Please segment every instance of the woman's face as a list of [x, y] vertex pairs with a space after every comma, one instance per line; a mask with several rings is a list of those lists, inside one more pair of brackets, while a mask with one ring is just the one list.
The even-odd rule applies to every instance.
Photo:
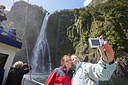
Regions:
[[67, 57], [64, 57], [64, 67], [65, 65], [67, 69], [70, 69], [72, 65], [71, 58], [69, 56], [65, 56]]
[[78, 57], [76, 55], [72, 55], [71, 58], [71, 60], [74, 66], [75, 65], [76, 67], [76, 63], [80, 61]]

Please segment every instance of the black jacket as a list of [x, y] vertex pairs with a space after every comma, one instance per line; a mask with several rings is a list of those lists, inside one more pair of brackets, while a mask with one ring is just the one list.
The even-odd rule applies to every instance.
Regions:
[[5, 85], [21, 85], [22, 79], [24, 74], [28, 73], [29, 71], [28, 65], [25, 66], [19, 69], [15, 68], [9, 71], [9, 72]]

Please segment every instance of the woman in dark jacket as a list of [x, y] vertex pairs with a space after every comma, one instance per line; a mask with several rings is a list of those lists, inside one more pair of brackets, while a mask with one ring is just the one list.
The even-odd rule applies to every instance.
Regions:
[[23, 62], [21, 61], [16, 62], [13, 66], [13, 69], [10, 70], [6, 81], [5, 85], [21, 85], [22, 79], [24, 74], [28, 73], [29, 71], [28, 65], [27, 64], [23, 64]]
[[71, 85], [72, 71], [71, 73], [70, 69], [72, 65], [72, 63], [70, 57], [71, 56], [65, 55], [64, 55], [61, 60], [61, 66], [58, 68], [57, 68], [54, 70], [53, 71], [49, 76], [45, 84], [46, 85]]

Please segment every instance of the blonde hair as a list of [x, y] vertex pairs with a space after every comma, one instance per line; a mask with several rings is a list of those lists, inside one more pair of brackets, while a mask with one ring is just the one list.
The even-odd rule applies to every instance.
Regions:
[[22, 61], [18, 61], [14, 63], [13, 68], [21, 68], [23, 66], [23, 62]]
[[70, 55], [73, 56], [77, 56], [79, 59], [79, 56], [75, 54]]

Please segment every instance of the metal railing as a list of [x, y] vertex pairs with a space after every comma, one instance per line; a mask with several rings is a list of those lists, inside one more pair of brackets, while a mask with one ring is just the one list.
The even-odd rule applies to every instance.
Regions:
[[21, 41], [21, 38], [18, 37], [10, 33], [5, 31], [6, 30], [0, 29], [0, 31], [7, 33], [12, 36]]
[[29, 80], [29, 81], [33, 83], [31, 84], [35, 83], [39, 85], [46, 85], [44, 84], [43, 84], [35, 80], [23, 77], [22, 85], [26, 85], [25, 82], [25, 80]]

